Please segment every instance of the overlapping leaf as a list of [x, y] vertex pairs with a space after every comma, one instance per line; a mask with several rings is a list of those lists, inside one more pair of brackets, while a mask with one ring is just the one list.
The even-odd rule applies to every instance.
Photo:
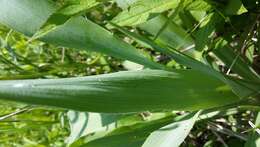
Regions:
[[186, 55], [180, 52], [167, 47], [163, 47], [144, 37], [129, 31], [115, 24], [111, 24], [122, 32], [138, 41], [151, 47], [158, 51], [166, 54], [181, 64], [192, 68], [205, 74], [210, 75], [217, 78], [221, 80], [227, 84], [232, 87], [233, 91], [240, 97], [243, 98], [247, 98], [253, 96], [255, 97], [259, 94], [260, 86], [258, 81], [254, 82], [250, 82], [235, 78], [226, 76], [221, 74], [222, 73], [218, 72], [209, 66]]
[[[113, 34], [92, 22], [81, 17], [75, 17], [70, 19], [64, 24], [54, 27], [54, 29], [47, 31], [49, 32], [42, 33], [41, 39], [48, 42], [67, 47], [75, 48], [80, 49], [85, 49], [99, 52], [123, 59], [130, 60], [137, 63], [142, 64], [148, 67], [155, 68], [163, 69], [164, 67], [151, 61], [145, 57], [133, 47], [114, 36]], [[32, 0], [26, 0], [22, 1], [16, 0], [2, 0], [0, 3], [0, 13], [3, 15], [0, 15], [0, 23], [8, 26], [20, 32], [30, 36], [34, 35], [46, 22], [52, 13], [53, 14], [55, 12], [55, 8], [51, 2], [43, 0], [36, 1]]]
[[178, 117], [175, 120], [174, 115], [161, 115], [160, 117], [156, 117], [156, 116], [151, 119], [144, 121], [139, 121], [135, 123], [129, 123], [131, 124], [121, 126], [113, 130], [102, 131], [87, 135], [79, 139], [72, 144], [71, 147], [102, 147], [106, 146], [113, 147], [139, 147], [142, 145], [146, 138], [153, 131], [173, 121], [178, 121]]
[[[71, 145], [71, 147], [88, 146], [92, 147], [93, 146], [101, 147], [105, 146], [114, 147], [140, 147], [145, 142], [152, 141], [150, 145], [161, 145], [162, 141], [168, 138], [163, 138], [169, 135], [178, 136], [176, 137], [169, 137], [166, 143], [170, 143], [167, 145], [173, 146], [174, 144], [180, 145], [194, 123], [198, 116], [198, 112], [195, 116], [196, 113], [186, 114], [179, 116], [171, 112], [165, 113], [153, 113], [145, 120], [141, 119], [140, 115], [136, 115], [136, 114], [123, 117], [117, 121], [117, 127], [113, 129], [108, 129], [104, 131], [100, 131], [93, 133], [87, 135], [80, 138]], [[228, 115], [232, 114], [237, 113], [237, 110], [231, 109], [224, 111], [210, 111], [201, 113], [200, 118], [198, 121], [202, 121], [206, 119], [209, 119], [213, 117], [223, 117], [223, 115]], [[153, 141], [149, 138], [147, 141], [146, 139], [149, 135], [155, 137]], [[156, 135], [158, 132], [163, 133], [165, 136]], [[156, 136], [152, 135], [155, 134]]]

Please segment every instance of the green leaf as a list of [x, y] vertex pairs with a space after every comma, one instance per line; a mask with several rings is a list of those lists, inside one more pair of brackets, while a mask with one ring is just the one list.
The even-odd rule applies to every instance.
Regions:
[[[145, 22], [154, 16], [151, 15], [156, 14], [158, 14], [167, 10], [176, 8], [180, 2], [180, 0], [139, 0], [131, 4], [130, 8], [124, 10], [112, 20], [112, 23], [114, 23], [121, 26], [132, 26], [140, 24]], [[191, 10], [202, 11], [209, 10], [211, 7], [208, 3], [203, 0], [184, 0], [184, 7], [183, 9], [187, 10]], [[111, 27], [110, 25], [107, 27]]]
[[18, 31], [26, 35], [31, 36], [37, 31], [39, 30], [41, 26], [45, 23], [50, 15], [55, 12], [55, 7], [46, 0], [36, 0], [38, 1], [32, 0], [1, 0], [0, 3], [0, 23], [1, 23]]
[[187, 136], [193, 127], [199, 115], [199, 112], [196, 112], [198, 113], [188, 115], [182, 119], [176, 122], [172, 123], [157, 130], [150, 135], [146, 140], [142, 147], [179, 147], [184, 140]]
[[170, 72], [158, 70], [144, 70], [140, 71], [135, 71], [123, 72], [78, 78], [35, 80], [27, 80], [1, 81], [0, 86], [0, 98], [3, 99], [12, 100], [34, 104], [48, 105], [84, 111], [97, 112], [134, 112], [152, 110], [197, 110], [210, 108], [232, 103], [241, 100], [236, 96], [235, 96], [229, 87], [220, 81], [212, 77], [202, 73], [191, 70], [177, 70], [174, 72]]
[[[142, 54], [133, 47], [116, 37], [111, 33], [98, 25], [88, 20], [86, 20], [82, 17], [74, 17], [64, 22], [66, 23], [56, 26], [39, 36], [40, 39], [50, 43], [66, 47], [81, 49], [85, 49], [99, 52], [123, 59], [129, 60], [146, 66], [152, 68], [160, 69], [164, 69], [164, 66], [153, 62], [148, 59]], [[0, 13], [5, 15], [0, 15], [0, 22], [16, 30], [21, 32], [26, 35], [32, 36], [34, 34], [39, 30], [41, 26], [45, 25], [48, 18], [54, 11], [53, 4], [48, 1], [42, 0], [37, 1], [31, 0], [26, 0], [22, 1], [18, 0], [4, 0], [0, 2]], [[17, 11], [13, 11], [14, 8]]]
[[217, 23], [221, 22], [224, 20], [216, 13], [211, 13], [209, 14], [208, 14], [203, 22], [201, 23], [200, 28], [196, 33], [195, 35], [196, 39], [196, 50], [202, 51], [208, 44], [210, 41], [211, 36], [214, 31], [215, 31]]
[[[192, 118], [188, 120], [187, 119], [195, 115], [193, 114], [186, 114], [179, 116], [172, 112], [168, 112], [166, 113], [153, 113], [145, 120], [141, 119], [140, 115], [132, 115], [124, 117], [117, 122], [117, 128], [111, 130], [111, 129], [104, 131], [92, 133], [80, 138], [71, 145], [71, 147], [77, 147], [82, 146], [89, 147], [87, 146], [93, 147], [91, 146], [100, 147], [106, 146], [113, 147], [140, 147], [144, 143], [146, 139], [152, 132], [157, 130], [164, 126], [172, 123], [175, 124], [179, 124], [179, 121], [186, 122], [191, 120]], [[235, 109], [227, 109], [229, 110], [219, 111], [210, 110], [208, 111], [203, 111], [200, 117], [199, 122], [214, 118], [219, 118], [224, 116], [234, 114], [239, 112]], [[175, 141], [175, 139], [171, 137], [171, 141]], [[163, 130], [167, 132], [169, 130]], [[183, 122], [182, 125], [183, 127]]]
[[103, 131], [90, 134], [81, 138], [72, 144], [71, 147], [105, 147], [103, 146], [112, 147], [140, 147], [143, 143], [144, 142], [146, 137], [153, 131], [160, 128], [161, 127], [168, 124], [173, 121], [178, 121], [179, 117], [175, 118], [175, 115], [165, 115], [157, 118], [152, 115], [152, 118], [145, 121], [143, 120], [135, 123], [131, 123], [127, 125], [122, 126], [112, 130]]
[[60, 13], [64, 15], [73, 15], [77, 14], [81, 12], [83, 12], [99, 4], [100, 3], [96, 1], [98, 0], [78, 0], [74, 1], [68, 1], [68, 4], [67, 5], [65, 4], [66, 5], [57, 12]]
[[130, 7], [128, 6], [130, 6], [138, 0], [115, 0], [118, 6], [124, 10], [128, 8]]
[[116, 121], [119, 117], [121, 115], [110, 114], [94, 113], [88, 112], [84, 112], [70, 111], [67, 113], [70, 125], [70, 129], [71, 131], [70, 135], [67, 139], [68, 144], [70, 144], [79, 138], [88, 134], [99, 131], [103, 131], [108, 129], [112, 129], [116, 127]]
[[[156, 40], [157, 42], [162, 44], [166, 46], [170, 46], [177, 49], [184, 49], [193, 45], [193, 40], [190, 35], [185, 32], [186, 31], [176, 24], [170, 21], [167, 25], [162, 31]], [[140, 28], [146, 31], [154, 36], [157, 34], [167, 21], [167, 18], [162, 15], [160, 15], [150, 20], [145, 23], [139, 25]]]
[[184, 0], [184, 1], [185, 10], [196, 11], [209, 11], [212, 7], [210, 3], [209, 4], [207, 0]]
[[203, 16], [201, 19], [200, 17], [198, 22], [196, 17], [195, 19], [195, 16], [198, 16], [198, 14], [203, 14], [201, 15], [199, 16], [202, 16], [205, 12], [203, 11], [189, 11], [183, 10], [185, 11], [180, 11], [178, 15], [175, 19], [172, 20], [177, 23], [180, 27], [181, 26], [187, 30], [191, 31], [188, 33], [192, 34], [195, 29], [196, 23], [198, 26], [198, 23], [202, 18], [203, 20]]
[[193, 69], [201, 72], [218, 78], [219, 79], [223, 80], [225, 83], [226, 81], [224, 77], [224, 76], [209, 66], [191, 57], [186, 55], [183, 53], [179, 51], [165, 46], [163, 47], [155, 43], [151, 40], [145, 37], [138, 34], [136, 34], [127, 30], [122, 27], [112, 23], [110, 24], [112, 25], [120, 31], [131, 37], [136, 40], [136, 41], [141, 43], [156, 50], [169, 56], [177, 62], [188, 67], [190, 67]]
[[150, 16], [150, 14], [160, 13], [164, 11], [168, 10], [172, 8], [176, 8], [178, 6], [179, 0], [138, 0], [134, 4], [133, 3], [129, 9], [124, 10], [118, 15], [114, 18], [113, 18], [112, 22], [118, 25], [123, 26], [131, 26], [139, 24], [144, 22], [148, 20]]
[[229, 70], [233, 71], [238, 74], [245, 79], [250, 81], [254, 81], [259, 82], [260, 78], [259, 77], [252, 67], [246, 63], [239, 53], [235, 53], [233, 49], [227, 45], [227, 41], [221, 39], [219, 40], [218, 40], [213, 51], [212, 52], [229, 68]]
[[245, 81], [240, 79], [222, 75], [220, 72], [218, 72], [209, 66], [188, 56], [184, 54], [179, 51], [166, 47], [162, 47], [159, 45], [148, 39], [141, 35], [130, 32], [122, 27], [119, 26], [115, 24], [111, 23], [111, 25], [112, 25], [122, 32], [129, 36], [142, 43], [160, 52], [164, 53], [172, 58], [177, 62], [181, 64], [208, 75], [210, 75], [217, 78], [221, 80], [227, 84], [232, 87], [233, 91], [241, 98], [245, 98], [253, 96], [257, 96], [257, 94], [259, 94], [260, 87], [259, 82], [251, 82]]
[[73, 17], [64, 24], [59, 26], [55, 30], [51, 31], [41, 38], [40, 39], [46, 42], [58, 45], [67, 47], [80, 49], [85, 48], [89, 50], [96, 51], [110, 55], [119, 58], [132, 61], [152, 68], [156, 68], [163, 69], [163, 66], [153, 62], [148, 59], [137, 50], [135, 48], [116, 37], [113, 34], [92, 22], [88, 20], [86, 20], [82, 17]]

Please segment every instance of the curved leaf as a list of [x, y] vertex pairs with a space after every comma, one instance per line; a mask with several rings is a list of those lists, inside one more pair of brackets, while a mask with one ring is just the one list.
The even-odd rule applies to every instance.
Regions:
[[55, 30], [51, 31], [39, 39], [41, 39], [49, 43], [67, 47], [80, 49], [82, 48], [86, 48], [93, 51], [97, 51], [103, 53], [116, 57], [133, 61], [137, 63], [142, 64], [149, 67], [163, 69], [163, 66], [155, 63], [146, 58], [139, 52], [135, 48], [128, 44], [113, 36], [113, 34], [99, 26], [88, 20], [86, 20], [82, 17], [74, 17], [69, 20], [64, 24], [56, 28]]

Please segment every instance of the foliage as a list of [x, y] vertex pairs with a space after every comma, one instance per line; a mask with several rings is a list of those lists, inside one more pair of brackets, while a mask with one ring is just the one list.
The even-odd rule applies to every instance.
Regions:
[[[6, 111], [2, 111], [0, 119], [1, 131], [1, 141], [4, 146], [17, 146], [21, 145], [36, 146], [70, 146], [75, 147], [82, 146], [99, 147], [107, 146], [111, 147], [142, 146], [220, 146], [259, 146], [259, 112], [260, 70], [259, 64], [260, 54], [260, 25], [259, 4], [257, 0], [248, 1], [240, 0], [217, 1], [213, 0], [110, 0], [0, 0], [0, 61], [1, 67], [0, 98]], [[23, 102], [27, 104], [18, 104], [8, 101]], [[13, 136], [14, 141], [8, 141]], [[18, 136], [15, 132], [22, 132]]]

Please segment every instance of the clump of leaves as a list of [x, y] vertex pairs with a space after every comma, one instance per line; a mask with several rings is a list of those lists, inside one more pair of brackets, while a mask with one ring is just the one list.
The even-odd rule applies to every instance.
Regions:
[[[258, 136], [259, 114], [254, 114], [260, 109], [259, 92], [260, 88], [259, 67], [259, 28], [258, 0], [250, 3], [243, 1], [186, 0], [180, 1], [166, 0], [162, 1], [152, 0], [120, 1], [89, 1], [85, 0], [75, 1], [65, 1], [25, 0], [21, 2], [17, 0], [1, 0], [0, 5], [0, 23], [27, 36], [21, 38], [25, 42], [19, 46], [15, 46], [20, 37], [15, 37], [9, 41], [10, 32], [4, 36], [8, 39], [3, 40], [3, 54], [1, 59], [4, 64], [15, 69], [15, 73], [19, 75], [33, 75], [39, 78], [54, 78], [48, 79], [16, 80], [2, 81], [0, 85], [0, 98], [14, 101], [51, 106], [55, 106], [84, 112], [69, 111], [68, 116], [71, 127], [71, 134], [67, 141], [72, 146], [110, 146], [114, 147], [123, 146], [164, 146], [197, 145], [211, 146], [217, 142], [223, 146], [234, 145], [230, 140], [235, 139], [243, 142], [247, 146], [257, 146], [259, 142]], [[42, 49], [52, 49], [40, 60], [24, 58], [33, 52], [25, 49], [26, 54], [20, 52], [27, 47], [35, 44]], [[227, 123], [237, 119], [230, 119], [237, 114], [248, 114], [245, 110], [249, 110], [250, 117], [246, 119], [247, 123], [239, 123], [247, 126], [240, 127]], [[81, 52], [87, 50], [101, 53], [126, 61], [122, 64], [106, 56], [94, 54], [94, 60], [89, 60], [88, 54]], [[87, 72], [80, 70], [97, 63], [101, 64]], [[201, 135], [206, 132], [211, 132], [215, 139], [208, 139], [208, 135]], [[195, 135], [189, 133], [197, 120]], [[18, 63], [32, 66], [29, 70], [25, 70]], [[93, 74], [107, 73], [113, 71], [119, 71], [116, 73], [78, 77]], [[205, 127], [203, 132], [196, 130], [202, 123]], [[38, 64], [47, 60], [48, 64], [43, 68]], [[53, 79], [71, 76], [76, 76], [75, 78]], [[122, 66], [133, 71], [120, 71], [125, 70]], [[18, 56], [23, 57], [23, 60], [17, 60]], [[54, 48], [59, 48], [59, 52], [55, 52]], [[224, 138], [219, 133], [229, 136]], [[248, 132], [249, 135], [245, 135], [241, 132]], [[34, 55], [42, 54], [35, 51]], [[50, 60], [49, 55], [54, 56]], [[250, 118], [256, 118], [255, 122]], [[59, 59], [61, 63], [56, 63]], [[218, 120], [222, 117], [222, 122]], [[188, 140], [184, 141], [188, 135]], [[202, 138], [200, 143], [198, 138]]]

